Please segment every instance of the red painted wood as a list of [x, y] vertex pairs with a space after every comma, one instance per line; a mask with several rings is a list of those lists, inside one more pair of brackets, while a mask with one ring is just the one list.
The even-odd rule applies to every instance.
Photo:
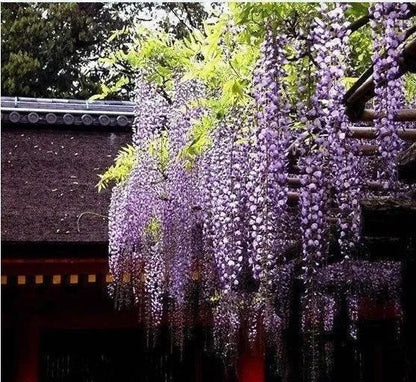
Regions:
[[359, 307], [359, 320], [379, 320], [396, 319], [400, 317], [400, 308], [395, 305], [393, 301], [389, 301], [380, 303], [377, 303], [366, 297], [361, 299]]
[[16, 352], [15, 374], [14, 382], [39, 382], [39, 328], [35, 319], [32, 316], [31, 319], [26, 321], [20, 321], [16, 336]]
[[91, 273], [106, 274], [108, 271], [108, 259], [92, 258], [85, 259], [69, 258], [62, 259], [2, 259], [2, 274], [9, 275], [19, 275], [17, 274], [30, 275], [41, 274], [45, 275], [79, 273], [86, 274]]
[[265, 382], [265, 362], [263, 353], [256, 351], [251, 352], [247, 351], [240, 356], [239, 365], [238, 382]]

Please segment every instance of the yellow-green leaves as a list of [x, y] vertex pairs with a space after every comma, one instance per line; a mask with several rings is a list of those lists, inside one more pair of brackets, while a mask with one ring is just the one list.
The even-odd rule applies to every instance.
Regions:
[[112, 31], [112, 33], [110, 37], [109, 37], [107, 41], [110, 42], [127, 34], [131, 33], [131, 29], [125, 26], [120, 30], [118, 30]]
[[152, 241], [157, 242], [159, 241], [161, 233], [161, 224], [159, 220], [155, 217], [152, 217], [146, 226], [144, 231], [146, 236], [148, 236]]
[[416, 73], [412, 73], [408, 72], [404, 77], [405, 89], [406, 95], [406, 99], [411, 102], [415, 100], [416, 98]]
[[342, 81], [345, 86], [347, 90], [356, 82], [358, 78], [356, 77], [344, 77], [342, 80]]
[[149, 145], [149, 154], [155, 158], [160, 174], [164, 174], [166, 170], [169, 163], [170, 158], [169, 153], [169, 142], [168, 137], [166, 133], [165, 133], [160, 136], [152, 140]]
[[120, 150], [114, 164], [108, 168], [104, 174], [98, 175], [100, 179], [97, 186], [99, 192], [109, 186], [109, 184], [114, 182], [116, 184], [120, 183], [124, 181], [130, 176], [131, 170], [134, 165], [136, 161], [136, 149], [132, 145], [128, 145]]
[[189, 133], [188, 142], [181, 150], [179, 155], [178, 160], [182, 161], [186, 169], [190, 170], [193, 167], [195, 159], [200, 155], [208, 148], [211, 143], [210, 134], [216, 123], [216, 118], [211, 115], [205, 114], [199, 120], [194, 123]]
[[234, 79], [232, 78], [224, 83], [223, 88], [223, 95], [225, 96], [225, 100], [232, 102], [237, 100], [243, 97], [244, 93], [242, 84], [238, 79]]
[[94, 95], [89, 98], [89, 102], [94, 100], [107, 98], [108, 95], [116, 93], [125, 85], [129, 83], [129, 79], [127, 77], [121, 76], [116, 82], [114, 86], [109, 87], [104, 84], [101, 85], [101, 89], [102, 93]]
[[[140, 27], [128, 31], [124, 29], [113, 34], [112, 39], [121, 37], [128, 33], [133, 36], [133, 43], [126, 52], [121, 50], [113, 53], [101, 62], [116, 67], [121, 62], [127, 63], [134, 70], [140, 70], [146, 80], [156, 84], [169, 95], [171, 91], [174, 76], [180, 76], [182, 81], [197, 79], [206, 85], [206, 98], [197, 100], [191, 107], [198, 105], [204, 110], [204, 115], [198, 121], [194, 121], [186, 143], [177, 158], [169, 158], [169, 141], [164, 134], [150, 144], [149, 150], [159, 165], [159, 169], [163, 174], [170, 160], [182, 160], [187, 168], [191, 168], [196, 158], [211, 144], [210, 135], [220, 121], [235, 107], [248, 107], [252, 101], [252, 79], [255, 66], [260, 54], [260, 48], [267, 25], [287, 35], [290, 41], [302, 31], [307, 33], [317, 13], [316, 4], [310, 3], [247, 3], [228, 3], [225, 12], [204, 23], [203, 30], [195, 29], [182, 39], [175, 39], [169, 34]], [[289, 61], [285, 66], [287, 76], [280, 86], [294, 109], [299, 101], [308, 102], [314, 90], [314, 65], [307, 53], [297, 51], [303, 47], [289, 42], [284, 48]], [[344, 84], [349, 88], [361, 71], [371, 61], [370, 52], [371, 37], [368, 29], [352, 34], [351, 40], [353, 61], [361, 61], [348, 71]], [[102, 92], [90, 99], [106, 98], [124, 86], [129, 79], [122, 75], [113, 85], [102, 86]], [[349, 17], [354, 20], [367, 12], [367, 4], [352, 5]], [[106, 174], [101, 186], [106, 185], [105, 179], [123, 179], [118, 172], [126, 167], [114, 165]], [[413, 90], [416, 86], [414, 80], [406, 80], [406, 87]], [[295, 124], [293, 128], [302, 128], [302, 124]], [[412, 90], [409, 94], [414, 95], [416, 91]]]

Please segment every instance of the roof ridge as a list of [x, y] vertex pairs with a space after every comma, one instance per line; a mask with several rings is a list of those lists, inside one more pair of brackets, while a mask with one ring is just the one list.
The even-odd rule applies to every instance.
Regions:
[[69, 99], [32, 98], [26, 97], [1, 97], [1, 106], [2, 122], [14, 124], [19, 123], [28, 124], [65, 125], [69, 126], [73, 125], [94, 126], [115, 126], [124, 127], [131, 126], [134, 118], [135, 103], [131, 101], [118, 101], [98, 100], [96, 101]]

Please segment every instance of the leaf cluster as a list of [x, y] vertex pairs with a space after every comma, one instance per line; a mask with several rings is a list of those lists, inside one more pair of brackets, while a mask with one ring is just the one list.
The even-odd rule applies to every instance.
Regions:
[[13, 96], [85, 98], [99, 91], [100, 74], [94, 69], [92, 64], [102, 52], [116, 47], [106, 43], [110, 30], [121, 29], [123, 21], [116, 11], [116, 7], [103, 3], [2, 3], [1, 53], [2, 94]]
[[[140, 27], [130, 31], [134, 36], [132, 45], [127, 52], [121, 50], [113, 53], [107, 60], [110, 66], [123, 62], [146, 75], [147, 80], [164, 89], [167, 94], [172, 90], [173, 79], [179, 75], [182, 80], [196, 79], [203, 82], [208, 89], [206, 97], [195, 102], [205, 110], [203, 116], [193, 123], [188, 139], [179, 156], [188, 168], [192, 168], [194, 161], [211, 143], [210, 134], [217, 124], [235, 107], [253, 107], [252, 92], [252, 78], [267, 26], [284, 34], [290, 39], [285, 49], [289, 59], [285, 67], [287, 73], [285, 92], [295, 111], [299, 100], [308, 101], [313, 94], [314, 86], [312, 73], [315, 69], [313, 61], [307, 51], [306, 36], [317, 16], [317, 8], [315, 3], [271, 3], [247, 2], [226, 4], [221, 13], [213, 13], [202, 23], [202, 27], [193, 30], [182, 38], [178, 39], [172, 34]], [[343, 80], [347, 89], [355, 82], [360, 74], [371, 65], [372, 40], [369, 25], [365, 25], [350, 36], [351, 55], [347, 75]], [[368, 15], [368, 3], [351, 3], [346, 15], [351, 23]], [[104, 88], [100, 96], [105, 97], [122, 89], [126, 77], [121, 76], [115, 86]], [[414, 79], [408, 77], [405, 82], [410, 95], [415, 94]], [[116, 32], [113, 38], [118, 38], [124, 34]], [[302, 128], [303, 124], [299, 123], [293, 128]], [[306, 90], [299, 93], [299, 86]], [[164, 157], [163, 161], [173, 159]]]
[[131, 145], [127, 145], [120, 150], [115, 160], [115, 163], [107, 169], [105, 173], [98, 175], [100, 179], [97, 186], [99, 192], [107, 188], [111, 183], [118, 184], [125, 181], [129, 178], [131, 171], [136, 162], [137, 158], [137, 151], [135, 147]]
[[[26, 3], [3, 3], [1, 5], [1, 65], [2, 83], [1, 90], [3, 95], [56, 98], [75, 98], [86, 99], [97, 93], [104, 94], [100, 98], [106, 97], [117, 98], [129, 98], [134, 88], [134, 70], [129, 65], [118, 65], [111, 58], [112, 53], [120, 51], [126, 53], [134, 46], [130, 32], [132, 26], [150, 22], [155, 28], [171, 33], [177, 38], [182, 38], [188, 34], [190, 28], [199, 28], [206, 15], [205, 7], [199, 3], [160, 3], [156, 2], [116, 3], [56, 3], [52, 2]], [[111, 68], [103, 64], [99, 58], [105, 58], [114, 64]], [[127, 77], [129, 81], [119, 82], [119, 76]], [[100, 87], [100, 83], [105, 83], [106, 87]]]

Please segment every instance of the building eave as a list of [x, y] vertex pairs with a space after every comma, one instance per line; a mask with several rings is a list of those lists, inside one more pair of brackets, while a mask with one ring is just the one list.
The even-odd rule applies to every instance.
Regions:
[[86, 127], [98, 127], [103, 128], [108, 127], [127, 128], [131, 128], [134, 117], [134, 102], [126, 101], [96, 101], [80, 100], [58, 99], [49, 99], [18, 97], [1, 97], [1, 117], [2, 123], [11, 125], [18, 124], [41, 125], [58, 125]]

